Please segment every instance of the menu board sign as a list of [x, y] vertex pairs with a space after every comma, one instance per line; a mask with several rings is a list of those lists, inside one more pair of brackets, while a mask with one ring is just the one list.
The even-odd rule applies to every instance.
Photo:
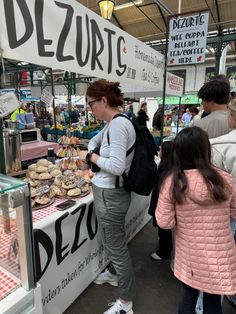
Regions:
[[209, 12], [199, 12], [189, 15], [177, 15], [170, 18], [169, 23], [169, 35], [168, 58], [168, 65], [175, 65], [190, 64], [203, 63], [205, 60], [205, 55], [207, 35], [208, 26]]

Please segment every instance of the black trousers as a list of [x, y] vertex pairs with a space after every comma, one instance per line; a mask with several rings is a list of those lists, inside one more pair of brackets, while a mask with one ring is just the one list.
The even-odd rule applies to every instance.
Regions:
[[170, 230], [163, 229], [159, 227], [158, 227], [159, 245], [157, 252], [156, 250], [157, 255], [161, 257], [163, 259], [167, 259], [171, 258], [172, 246], [172, 231]]
[[[182, 288], [182, 297], [179, 306], [178, 314], [195, 314], [195, 309], [198, 297], [199, 291], [183, 283], [182, 282], [183, 287]], [[211, 294], [203, 292], [203, 313], [206, 314], [223, 314], [221, 304], [221, 296], [219, 295]]]

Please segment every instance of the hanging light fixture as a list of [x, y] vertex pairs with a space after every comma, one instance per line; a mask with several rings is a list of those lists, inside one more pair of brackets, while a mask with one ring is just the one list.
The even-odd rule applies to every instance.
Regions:
[[105, 19], [106, 19], [110, 20], [112, 15], [115, 4], [115, 0], [98, 0], [97, 2], [100, 8], [101, 16]]

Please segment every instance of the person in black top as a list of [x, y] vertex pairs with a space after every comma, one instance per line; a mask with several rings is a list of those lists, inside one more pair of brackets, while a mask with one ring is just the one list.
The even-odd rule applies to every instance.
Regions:
[[152, 126], [154, 130], [161, 130], [162, 122], [162, 109], [160, 106], [155, 113], [153, 117], [153, 119]]
[[140, 126], [141, 125], [147, 127], [147, 121], [149, 121], [149, 118], [147, 114], [147, 104], [146, 102], [142, 102], [141, 105], [140, 109], [137, 114], [137, 120]]
[[156, 187], [152, 193], [150, 205], [148, 212], [153, 218], [153, 226], [158, 227], [159, 245], [157, 251], [151, 254], [152, 259], [156, 260], [169, 259], [171, 258], [172, 246], [172, 231], [163, 229], [158, 226], [156, 221], [155, 214], [156, 209], [158, 201], [159, 194], [161, 186], [168, 172], [171, 153], [173, 141], [165, 141], [162, 145], [160, 151], [160, 158], [161, 160], [157, 172], [157, 178]]

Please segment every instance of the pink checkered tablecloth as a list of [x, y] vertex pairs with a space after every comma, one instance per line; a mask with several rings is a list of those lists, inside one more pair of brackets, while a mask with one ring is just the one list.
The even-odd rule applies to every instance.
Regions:
[[[55, 207], [59, 204], [67, 200], [65, 199], [54, 199], [56, 200], [52, 204], [47, 207], [43, 208], [44, 209], [34, 210], [32, 213], [32, 217], [33, 223], [39, 222], [40, 221], [52, 215], [57, 212], [58, 212], [58, 209]], [[83, 198], [84, 197], [79, 197], [81, 198], [75, 198], [73, 199], [79, 203], [82, 202]]]
[[7, 296], [10, 293], [17, 288], [21, 286], [21, 284], [16, 281], [6, 273], [4, 271], [0, 270], [0, 300], [1, 300]]
[[54, 152], [56, 153], [58, 151], [59, 147], [59, 146], [57, 143], [44, 141], [36, 141], [38, 142], [26, 143], [21, 145], [21, 160], [24, 161], [38, 158], [42, 157], [47, 156], [48, 148], [54, 148]]
[[15, 228], [14, 223], [12, 220], [11, 227], [11, 233], [7, 233], [3, 232], [0, 235], [0, 266], [8, 271], [14, 275], [18, 278], [20, 277], [20, 271], [17, 259], [12, 249], [12, 245], [14, 240], [16, 236], [16, 226]]
[[20, 271], [19, 266], [17, 262], [17, 259], [12, 250], [12, 240], [14, 240], [15, 234], [15, 229], [12, 225], [12, 232], [13, 233], [9, 234], [2, 232], [0, 236], [0, 268], [1, 266], [0, 273], [0, 300], [1, 300], [11, 293], [12, 291], [21, 286], [21, 284], [19, 280], [18, 281], [14, 279], [14, 275], [19, 278], [20, 276]]
[[35, 209], [32, 213], [32, 217], [33, 223], [39, 222], [40, 221], [50, 216], [56, 212], [58, 211], [56, 207], [54, 207], [62, 201], [63, 200], [56, 200], [53, 204], [49, 206], [42, 209], [36, 210]]

